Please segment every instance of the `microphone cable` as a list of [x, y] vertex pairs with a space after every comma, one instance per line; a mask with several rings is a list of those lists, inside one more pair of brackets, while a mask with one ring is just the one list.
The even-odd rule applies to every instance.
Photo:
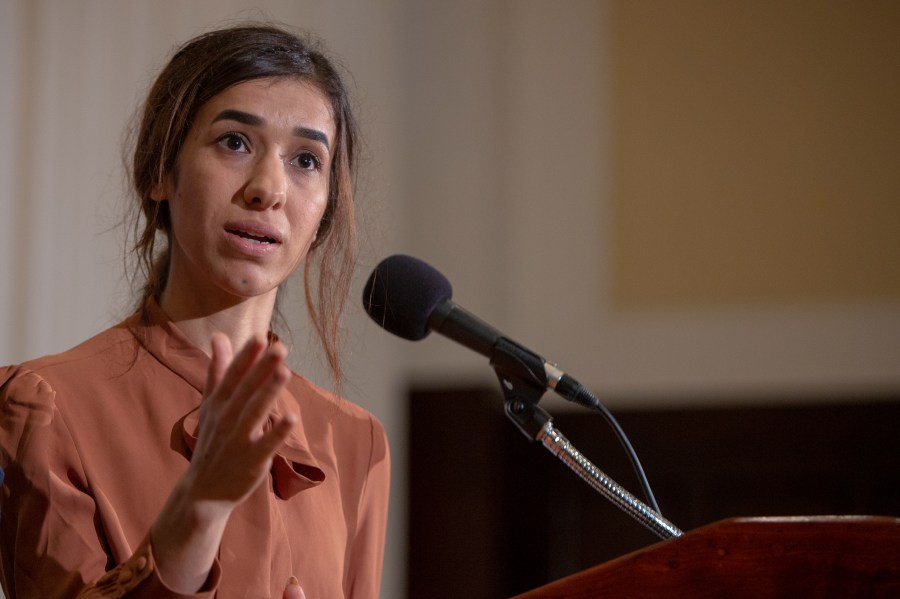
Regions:
[[662, 514], [655, 497], [651, 489], [649, 481], [638, 457], [634, 449], [627, 436], [611, 412], [593, 394], [583, 387], [578, 392], [587, 396], [590, 398], [590, 408], [599, 412], [607, 423], [612, 429], [626, 453], [649, 505], [659, 514]]

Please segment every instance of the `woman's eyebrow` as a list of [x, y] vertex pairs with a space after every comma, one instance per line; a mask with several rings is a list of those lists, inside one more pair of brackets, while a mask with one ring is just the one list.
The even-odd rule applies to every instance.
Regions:
[[[231, 120], [251, 126], [260, 126], [265, 124], [265, 120], [260, 116], [234, 109], [226, 109], [221, 112], [213, 119], [213, 123], [224, 120]], [[292, 132], [295, 136], [304, 138], [319, 142], [330, 148], [329, 140], [327, 134], [317, 129], [299, 126], [294, 128]]]
[[231, 120], [252, 126], [258, 126], [262, 125], [266, 122], [262, 117], [238, 110], [230, 109], [226, 109], [221, 112], [213, 119], [213, 123], [223, 120]]
[[327, 149], [330, 149], [329, 140], [327, 134], [317, 129], [299, 126], [294, 128], [293, 132], [295, 136], [301, 137], [322, 143]]

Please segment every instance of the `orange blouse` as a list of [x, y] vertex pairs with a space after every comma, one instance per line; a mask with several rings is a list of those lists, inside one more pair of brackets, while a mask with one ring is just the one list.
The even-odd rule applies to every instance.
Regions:
[[[66, 352], [0, 370], [0, 465], [6, 474], [0, 493], [0, 576], [7, 597], [45, 599], [60, 597], [184, 597], [166, 588], [156, 569], [147, 533], [177, 480], [187, 468], [196, 437], [197, 411], [210, 359], [179, 332], [157, 306], [151, 306], [152, 325], [142, 327], [134, 317]], [[295, 374], [277, 401], [275, 412], [294, 411], [299, 422], [276, 456], [268, 479], [231, 516], [205, 588], [193, 597], [280, 598], [290, 575], [298, 577], [308, 598], [378, 597], [386, 526], [389, 478], [389, 453], [384, 429], [371, 414], [326, 392]]]

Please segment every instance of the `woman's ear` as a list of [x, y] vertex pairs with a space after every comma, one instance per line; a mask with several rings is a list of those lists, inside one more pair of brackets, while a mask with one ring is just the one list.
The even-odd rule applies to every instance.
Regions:
[[150, 198], [154, 201], [158, 202], [165, 201], [167, 195], [163, 192], [163, 188], [162, 184], [157, 184], [153, 186], [150, 194]]
[[171, 194], [170, 195], [169, 177], [165, 176], [161, 180], [154, 184], [151, 190], [150, 198], [157, 202], [167, 201]]

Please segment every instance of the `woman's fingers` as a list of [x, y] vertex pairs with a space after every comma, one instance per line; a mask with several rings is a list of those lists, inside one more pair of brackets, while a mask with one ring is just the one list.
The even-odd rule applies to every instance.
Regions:
[[[236, 416], [244, 425], [246, 430], [258, 433], [271, 411], [276, 399], [290, 378], [290, 371], [283, 362], [286, 353], [283, 346], [274, 346], [248, 374], [236, 390], [235, 394], [242, 397], [246, 397], [239, 406], [235, 404], [235, 409], [240, 409]], [[252, 438], [256, 438], [259, 434], [254, 434]]]
[[223, 367], [231, 346], [225, 342], [214, 345], [214, 354], [208, 377], [209, 382], [218, 380], [219, 384], [207, 393], [207, 402], [217, 404], [218, 420], [238, 425], [244, 432], [253, 432], [251, 436], [258, 436], [254, 431], [259, 431], [275, 400], [291, 375], [283, 362], [287, 352], [280, 342], [266, 349], [258, 337], [249, 341], [223, 372]]
[[[272, 422], [272, 426], [266, 430], [265, 423], [272, 411], [276, 400], [290, 378], [290, 371], [284, 363], [286, 349], [280, 343], [266, 349], [263, 339], [252, 339], [231, 360], [231, 346], [227, 339], [215, 336], [212, 343], [213, 355], [207, 377], [207, 391], [200, 413], [200, 433], [192, 462], [198, 486], [206, 497], [239, 501], [256, 486], [271, 466], [272, 457], [290, 433], [297, 418], [292, 414]], [[229, 475], [222, 474], [227, 469]]]
[[297, 421], [297, 417], [292, 414], [288, 414], [283, 418], [273, 423], [272, 428], [264, 433], [253, 444], [253, 450], [257, 452], [258, 459], [267, 461], [271, 459], [287, 438]]
[[205, 411], [209, 427], [216, 430], [212, 436], [227, 435], [248, 449], [247, 443], [253, 443], [264, 436], [263, 426], [271, 412], [276, 399], [290, 378], [290, 372], [284, 362], [287, 352], [285, 347], [279, 342], [267, 348], [261, 346], [262, 340], [258, 338], [250, 339], [230, 364], [231, 348], [230, 343], [225, 336], [216, 335], [213, 339], [213, 357], [208, 375], [207, 384], [215, 384], [211, 393], [207, 392]]
[[205, 386], [205, 393], [210, 394], [220, 383], [224, 377], [228, 367], [232, 361], [233, 357], [233, 352], [230, 341], [227, 336], [221, 333], [215, 333], [211, 339], [212, 351], [212, 356]]
[[[218, 383], [215, 387], [206, 389], [207, 396], [215, 401], [226, 400], [232, 396], [249, 371], [256, 364], [264, 354], [266, 347], [265, 341], [258, 337], [251, 337], [234, 358], [225, 363], [225, 359], [230, 353], [230, 342], [226, 351], [224, 343], [219, 347], [226, 352], [222, 357], [225, 369], [219, 378]], [[218, 364], [211, 364], [211, 369], [218, 369], [222, 367]], [[214, 359], [216, 349], [214, 344]]]

